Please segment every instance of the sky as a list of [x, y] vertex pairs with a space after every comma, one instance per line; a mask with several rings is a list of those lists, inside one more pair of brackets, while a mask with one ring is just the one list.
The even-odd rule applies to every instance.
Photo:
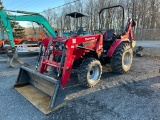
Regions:
[[[65, 1], [67, 0], [1, 0], [3, 3], [3, 7], [4, 5], [5, 9], [10, 10], [19, 10], [23, 11], [36, 12], [41, 12], [45, 10], [59, 6], [65, 4]], [[24, 27], [28, 27], [29, 24], [26, 22], [20, 22], [20, 26], [21, 25]]]

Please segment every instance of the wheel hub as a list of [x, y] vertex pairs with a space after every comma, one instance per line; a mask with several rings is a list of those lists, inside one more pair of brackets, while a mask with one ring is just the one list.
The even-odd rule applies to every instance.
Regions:
[[124, 64], [125, 66], [129, 66], [131, 62], [131, 56], [129, 52], [127, 52], [126, 54], [125, 52], [124, 59]]
[[89, 74], [90, 76], [89, 77], [91, 81], [96, 81], [98, 78], [100, 74], [100, 69], [98, 65], [97, 66], [93, 66], [90, 71]]

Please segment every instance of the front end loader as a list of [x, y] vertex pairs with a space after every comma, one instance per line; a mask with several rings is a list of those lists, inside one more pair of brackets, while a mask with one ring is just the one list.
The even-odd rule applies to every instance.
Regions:
[[[76, 36], [65, 37], [47, 38], [42, 41], [42, 43], [45, 49], [41, 59], [40, 69], [39, 67], [38, 71], [34, 68], [22, 66], [19, 73], [16, 84], [15, 85], [15, 89], [41, 111], [45, 114], [47, 114], [56, 109], [65, 105], [66, 101], [67, 101], [65, 91], [66, 83], [70, 81], [71, 81], [70, 76], [71, 73], [73, 69], [77, 69], [77, 64], [81, 64], [83, 60], [82, 55], [86, 60], [86, 62], [90, 64], [90, 71], [94, 73], [92, 74], [94, 75], [90, 75], [88, 71], [82, 72], [83, 76], [81, 74], [79, 77], [80, 82], [84, 84], [83, 85], [91, 87], [97, 84], [100, 79], [102, 72], [102, 68], [101, 63], [97, 60], [96, 59], [101, 54], [102, 48], [102, 40], [103, 36], [98, 34], [95, 35], [85, 36], [74, 35]], [[85, 77], [85, 74], [88, 74], [88, 82], [85, 82], [82, 77]], [[96, 76], [93, 74], [97, 72]], [[90, 56], [90, 58], [87, 58], [87, 56]], [[81, 70], [85, 70], [82, 67]]]
[[[32, 69], [31, 66], [19, 59], [15, 45], [13, 35], [11, 24], [11, 21], [30, 21], [35, 22], [45, 28], [45, 29], [52, 37], [56, 37], [56, 33], [48, 22], [43, 16], [37, 13], [22, 11], [18, 11], [4, 10], [3, 7], [0, 7], [0, 16], [1, 24], [0, 22], [2, 37], [3, 40], [6, 32], [10, 46], [6, 48], [5, 47], [8, 57], [7, 63], [9, 67], [14, 67], [18, 65], [23, 65], [20, 69], [20, 70], [15, 86], [14, 84], [14, 88], [28, 100], [32, 102], [36, 107], [40, 109], [43, 113], [47, 114], [52, 110], [54, 110], [64, 105], [65, 103], [65, 93], [61, 86], [60, 81], [51, 77], [41, 74], [35, 70]], [[24, 14], [26, 15], [8, 15], [7, 12], [14, 12]]]
[[[81, 31], [81, 34], [75, 34], [71, 36], [55, 37], [50, 37], [46, 38], [42, 41], [42, 45], [44, 48], [42, 54], [40, 62], [39, 60], [40, 65], [38, 69], [32, 68], [31, 66], [27, 67], [23, 66], [21, 68], [14, 88], [41, 111], [46, 114], [50, 113], [51, 111], [63, 106], [66, 102], [66, 98], [65, 89], [67, 87], [66, 83], [71, 81], [70, 75], [75, 69], [78, 75], [77, 80], [80, 84], [88, 87], [92, 87], [96, 85], [100, 80], [102, 72], [102, 63], [106, 63], [110, 64], [112, 69], [114, 72], [123, 73], [127, 72], [130, 68], [132, 63], [132, 56], [133, 58], [132, 48], [134, 47], [132, 29], [135, 25], [133, 20], [129, 19], [126, 26], [126, 30], [123, 23], [122, 28], [123, 33], [119, 35], [115, 35], [114, 30], [107, 30], [104, 34], [100, 33], [94, 34], [87, 34], [83, 31]], [[123, 14], [125, 9], [121, 6], [112, 6], [115, 7], [119, 7], [123, 8]], [[112, 8], [112, 7], [101, 9], [103, 10]], [[101, 31], [100, 29], [97, 31]]]

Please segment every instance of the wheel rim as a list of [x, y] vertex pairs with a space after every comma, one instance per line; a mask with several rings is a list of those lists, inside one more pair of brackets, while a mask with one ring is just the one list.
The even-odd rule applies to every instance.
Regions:
[[124, 65], [128, 67], [130, 65], [131, 61], [131, 57], [130, 52], [126, 52], [128, 53], [125, 53], [124, 58]]
[[90, 81], [94, 81], [98, 80], [100, 73], [100, 69], [98, 65], [97, 66], [93, 66], [89, 72], [89, 75]]

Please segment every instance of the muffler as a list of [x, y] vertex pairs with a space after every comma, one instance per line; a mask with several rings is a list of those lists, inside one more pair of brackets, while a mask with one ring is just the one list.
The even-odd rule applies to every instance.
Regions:
[[36, 107], [42, 112], [45, 114], [47, 114], [65, 105], [67, 100], [66, 99], [66, 94], [61, 85], [60, 81], [53, 78], [37, 72], [27, 67], [22, 66], [20, 69], [20, 71], [15, 85], [14, 86], [17, 91], [21, 94]]

